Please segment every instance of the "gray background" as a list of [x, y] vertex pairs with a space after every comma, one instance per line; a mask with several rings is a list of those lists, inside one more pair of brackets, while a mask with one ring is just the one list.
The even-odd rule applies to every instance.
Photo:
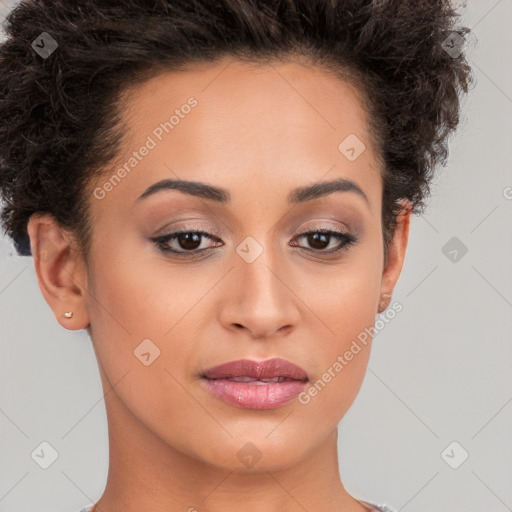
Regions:
[[[470, 0], [464, 10], [463, 24], [475, 30], [467, 53], [478, 83], [464, 102], [460, 131], [451, 139], [449, 162], [438, 174], [427, 215], [413, 218], [405, 266], [393, 297], [405, 307], [376, 337], [366, 377], [356, 401], [339, 426], [340, 471], [346, 489], [357, 498], [388, 504], [399, 511], [474, 512], [504, 512], [512, 508], [512, 221], [511, 187], [512, 183], [512, 73], [510, 65], [512, 0]], [[67, 331], [58, 324], [39, 290], [31, 258], [17, 256], [7, 239], [0, 239], [0, 312], [1, 316], [0, 399], [0, 512], [73, 512], [99, 498], [105, 486], [108, 466], [108, 439], [103, 394], [92, 346], [86, 331]], [[34, 462], [30, 454], [45, 440], [58, 451], [58, 459], [46, 471]], [[441, 250], [455, 236], [469, 249], [464, 256], [454, 263]], [[467, 460], [455, 470], [440, 455], [455, 440], [461, 447], [449, 452], [451, 461], [457, 462], [463, 448], [470, 454]], [[0, 15], [5, 15], [14, 2], [0, 0]]]

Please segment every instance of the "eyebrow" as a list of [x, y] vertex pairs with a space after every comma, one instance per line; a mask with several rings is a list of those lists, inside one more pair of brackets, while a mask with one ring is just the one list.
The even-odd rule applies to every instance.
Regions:
[[[153, 184], [145, 190], [143, 194], [138, 197], [137, 202], [152, 195], [164, 190], [177, 190], [183, 193], [217, 202], [223, 204], [229, 204], [231, 201], [231, 196], [228, 190], [201, 182], [169, 179], [165, 179]], [[292, 190], [288, 196], [288, 202], [291, 204], [301, 203], [323, 197], [331, 194], [335, 192], [352, 192], [357, 194], [363, 198], [369, 206], [369, 200], [363, 190], [352, 180], [345, 178], [339, 178], [335, 180], [326, 182], [320, 182], [313, 185], [299, 187]]]

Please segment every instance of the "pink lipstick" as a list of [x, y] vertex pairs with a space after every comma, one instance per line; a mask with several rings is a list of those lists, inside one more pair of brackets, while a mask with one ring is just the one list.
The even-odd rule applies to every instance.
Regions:
[[255, 361], [246, 359], [229, 362], [205, 370], [202, 374], [202, 381], [210, 392], [218, 398], [231, 405], [242, 408], [259, 409], [271, 409], [279, 407], [291, 401], [305, 388], [309, 378], [305, 370], [294, 364], [280, 358], [275, 358], [264, 361]]

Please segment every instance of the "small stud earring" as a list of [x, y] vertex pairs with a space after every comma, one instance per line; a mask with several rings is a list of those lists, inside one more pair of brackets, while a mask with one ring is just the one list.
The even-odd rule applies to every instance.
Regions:
[[72, 318], [73, 314], [73, 312], [71, 311], [69, 312], [67, 312], [63, 313], [63, 316], [67, 318]]

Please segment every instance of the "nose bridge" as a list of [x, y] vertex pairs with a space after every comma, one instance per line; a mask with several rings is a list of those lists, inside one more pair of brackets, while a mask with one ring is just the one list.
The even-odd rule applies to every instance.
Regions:
[[226, 320], [231, 324], [241, 325], [253, 332], [253, 336], [268, 337], [281, 328], [296, 323], [298, 313], [293, 300], [294, 295], [287, 285], [287, 280], [284, 269], [286, 265], [283, 261], [284, 255], [282, 249], [267, 228], [254, 231], [243, 239], [236, 247], [236, 263], [231, 276], [229, 300], [230, 306], [225, 310], [230, 312]]
[[283, 298], [286, 294], [282, 289], [284, 285], [278, 275], [283, 265], [279, 264], [283, 255], [281, 249], [278, 245], [278, 241], [274, 239], [271, 232], [267, 233], [262, 229], [256, 233], [246, 236], [236, 248], [236, 252], [238, 256], [236, 274], [240, 281], [241, 296], [249, 296], [258, 302], [261, 301], [270, 307], [277, 306], [274, 302]]

